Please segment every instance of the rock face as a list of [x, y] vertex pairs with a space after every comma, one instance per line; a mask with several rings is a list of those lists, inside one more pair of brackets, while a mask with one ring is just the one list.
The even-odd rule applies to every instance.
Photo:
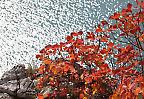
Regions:
[[0, 80], [0, 99], [34, 99], [33, 97], [35, 93], [36, 92], [32, 89], [33, 83], [33, 82], [28, 76], [27, 78], [25, 66], [23, 65], [18, 65], [16, 66], [15, 66], [10, 70], [4, 73]]
[[9, 94], [5, 93], [0, 93], [0, 99], [13, 99]]

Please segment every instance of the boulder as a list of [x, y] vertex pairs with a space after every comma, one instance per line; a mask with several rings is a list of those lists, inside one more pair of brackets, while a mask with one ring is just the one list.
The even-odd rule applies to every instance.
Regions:
[[[13, 98], [11, 99], [34, 99], [33, 97], [35, 94], [35, 92], [32, 87], [33, 87], [33, 82], [28, 76], [27, 78], [26, 72], [25, 65], [18, 65], [16, 66], [15, 66], [10, 70], [4, 73], [1, 78], [0, 81], [0, 96], [1, 97], [0, 99], [9, 99]], [[4, 97], [6, 97], [7, 98], [3, 98]], [[8, 98], [7, 97], [8, 97], [10, 98]]]
[[9, 94], [5, 93], [0, 93], [0, 99], [13, 99]]

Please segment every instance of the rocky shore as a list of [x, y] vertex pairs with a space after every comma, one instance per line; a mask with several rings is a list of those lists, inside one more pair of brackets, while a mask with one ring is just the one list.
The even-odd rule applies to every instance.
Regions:
[[15, 66], [11, 69], [3, 74], [0, 80], [0, 99], [34, 99], [35, 90], [31, 88], [34, 86], [33, 85], [33, 81], [28, 77], [26, 73], [27, 73], [26, 70], [25, 65], [18, 65], [16, 66]]

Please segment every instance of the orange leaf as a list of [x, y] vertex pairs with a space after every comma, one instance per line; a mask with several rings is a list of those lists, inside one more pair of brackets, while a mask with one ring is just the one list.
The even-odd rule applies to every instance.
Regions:
[[120, 95], [116, 93], [114, 94], [109, 98], [112, 99], [121, 99]]
[[84, 98], [84, 94], [82, 92], [79, 96], [79, 99], [83, 99]]
[[69, 65], [66, 64], [64, 67], [64, 72], [67, 72], [69, 69]]
[[144, 34], [143, 34], [139, 37], [139, 41], [144, 41]]
[[110, 42], [108, 44], [109, 49], [110, 47], [111, 49], [114, 45], [114, 43]]
[[138, 87], [134, 90], [134, 94], [137, 95], [140, 93], [141, 89], [142, 88]]
[[88, 32], [87, 37], [88, 39], [93, 40], [95, 39], [95, 36], [93, 32]]
[[85, 42], [81, 39], [78, 39], [75, 41], [79, 44], [83, 44]]
[[44, 96], [42, 94], [38, 94], [38, 99], [44, 99]]
[[120, 15], [120, 13], [114, 13], [114, 15], [110, 16], [110, 19], [119, 19]]
[[106, 54], [107, 52], [107, 50], [105, 48], [101, 50], [100, 53], [102, 54]]
[[102, 28], [99, 26], [96, 28], [96, 32], [103, 32]]
[[51, 62], [51, 60], [49, 59], [44, 59], [43, 63], [44, 61], [44, 64], [50, 64]]
[[102, 70], [106, 70], [109, 69], [108, 64], [105, 63], [100, 66], [100, 67]]
[[94, 89], [92, 94], [94, 95], [97, 91], [96, 87], [95, 89]]
[[75, 73], [76, 71], [74, 67], [70, 66], [70, 69], [72, 73]]
[[[59, 73], [58, 72], [58, 69], [54, 68], [53, 70], [52, 68], [52, 72], [55, 74]], [[60, 72], [60, 69], [59, 70]]]
[[107, 42], [109, 40], [107, 38], [103, 37], [102, 39], [101, 37], [101, 42]]
[[82, 98], [85, 99], [89, 99], [86, 97]]
[[70, 60], [75, 59], [75, 55], [74, 54], [70, 54], [70, 56], [69, 54]]
[[92, 82], [92, 77], [85, 77], [85, 83], [89, 83]]
[[44, 65], [41, 65], [38, 70], [39, 70], [39, 73], [42, 74], [43, 74], [45, 67]]

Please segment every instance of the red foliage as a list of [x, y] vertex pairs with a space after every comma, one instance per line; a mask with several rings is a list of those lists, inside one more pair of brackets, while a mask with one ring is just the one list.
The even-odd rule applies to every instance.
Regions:
[[[39, 99], [47, 98], [51, 98], [66, 97], [68, 95], [73, 98], [78, 98], [82, 99], [93, 98], [100, 99], [102, 98], [119, 99], [135, 99], [140, 95], [144, 97], [144, 33], [143, 29], [144, 15], [144, 5], [143, 7], [144, 2], [136, 0], [137, 4], [137, 11], [133, 11], [133, 6], [129, 3], [126, 8], [125, 8], [120, 12], [116, 12], [110, 16], [110, 20], [114, 20], [117, 22], [111, 24], [104, 20], [97, 27], [95, 32], [87, 32], [85, 37], [83, 34], [85, 34], [81, 31], [77, 32], [72, 32], [71, 35], [66, 37], [67, 42], [61, 42], [60, 44], [50, 45], [47, 46], [43, 49], [40, 52], [36, 57], [42, 62], [35, 75], [41, 75], [34, 78], [38, 81], [36, 89], [40, 91], [48, 85], [52, 92], [46, 93], [39, 93], [38, 95]], [[103, 28], [106, 24], [107, 28]]]

